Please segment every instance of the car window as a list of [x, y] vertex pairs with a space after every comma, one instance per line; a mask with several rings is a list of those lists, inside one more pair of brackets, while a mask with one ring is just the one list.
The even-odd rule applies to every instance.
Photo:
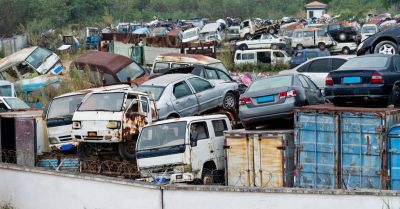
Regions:
[[348, 61], [344, 59], [340, 59], [335, 58], [331, 59], [332, 61], [332, 71], [335, 70], [336, 70], [340, 67], [346, 62]]
[[285, 57], [283, 53], [279, 52], [273, 52], [273, 55], [276, 57]]
[[6, 70], [1, 72], [2, 76], [7, 80], [11, 82], [15, 82], [19, 80], [19, 77], [16, 71], [11, 67], [7, 69]]
[[213, 120], [212, 123], [214, 131], [216, 137], [222, 136], [224, 135], [224, 131], [228, 130], [227, 125], [225, 120]]
[[148, 98], [146, 97], [141, 97], [141, 102], [140, 100], [141, 104], [141, 107], [143, 112], [148, 112], [146, 113], [150, 112], [149, 106], [148, 103]]
[[241, 60], [241, 53], [237, 53], [236, 55], [236, 59], [239, 60]]
[[303, 75], [299, 75], [299, 79], [301, 83], [304, 88], [309, 88], [309, 86], [306, 80], [305, 81], [305, 77]]
[[327, 36], [327, 32], [323, 30], [317, 30], [317, 36]]
[[176, 68], [181, 67], [188, 66], [188, 64], [178, 63], [173, 63], [171, 66], [171, 68]]
[[304, 31], [303, 33], [304, 35], [302, 36], [307, 37], [313, 37], [314, 35], [314, 31]]
[[110, 84], [114, 84], [118, 82], [116, 80], [112, 75], [105, 73], [103, 75], [104, 77], [103, 78], [105, 82], [105, 84], [109, 85]]
[[396, 72], [400, 72], [400, 57], [396, 56], [395, 58], [394, 56], [394, 62], [395, 70]]
[[211, 83], [205, 80], [198, 78], [190, 78], [192, 79], [188, 79], [188, 81], [194, 89], [195, 89], [196, 93], [204, 91], [212, 88], [212, 87]]
[[302, 76], [306, 81], [308, 85], [311, 89], [317, 90], [318, 88], [311, 79], [305, 76]]
[[216, 71], [215, 70], [207, 69], [206, 70], [207, 78], [210, 79], [218, 79], [218, 76]]
[[195, 122], [197, 123], [192, 123], [191, 128], [191, 137], [197, 138], [197, 140], [208, 139], [209, 137], [209, 135], [206, 122]]
[[271, 51], [266, 51], [264, 52], [257, 52], [257, 61], [263, 63], [270, 64], [271, 62]]
[[157, 63], [155, 63], [154, 68], [154, 73], [163, 73], [167, 71], [162, 69], [166, 69], [171, 67], [170, 66], [169, 63], [159, 62]]
[[181, 82], [176, 84], [175, 84], [173, 89], [173, 93], [176, 98], [178, 99], [192, 94], [192, 92], [189, 87], [187, 83], [185, 82]]
[[254, 58], [254, 54], [252, 53], [246, 53], [242, 54], [242, 59], [245, 60], [253, 60]]
[[298, 68], [297, 67], [297, 72], [307, 72], [308, 71], [308, 67], [310, 64], [311, 63], [308, 63], [304, 64]]
[[315, 60], [311, 63], [309, 69], [308, 67], [308, 72], [315, 73], [320, 73], [329, 72], [329, 67], [328, 62], [329, 64], [329, 59], [318, 59], [320, 60]]
[[217, 70], [217, 73], [219, 77], [219, 79], [227, 81], [231, 81], [231, 79], [228, 75], [221, 71]]

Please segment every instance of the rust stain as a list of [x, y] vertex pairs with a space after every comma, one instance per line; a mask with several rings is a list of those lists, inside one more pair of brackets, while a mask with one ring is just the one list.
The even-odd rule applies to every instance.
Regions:
[[123, 126], [124, 128], [122, 132], [122, 134], [123, 138], [128, 140], [132, 139], [132, 136], [139, 134], [139, 129], [149, 123], [147, 121], [145, 116], [137, 113], [132, 112], [134, 113], [127, 113], [125, 119]]

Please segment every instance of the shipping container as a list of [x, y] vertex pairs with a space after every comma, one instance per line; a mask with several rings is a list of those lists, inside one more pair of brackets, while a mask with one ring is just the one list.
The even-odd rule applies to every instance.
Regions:
[[304, 188], [327, 188], [331, 189], [336, 188], [338, 183], [337, 179], [338, 157], [338, 150], [339, 146], [338, 141], [338, 116], [332, 113], [324, 113], [312, 110], [305, 111], [295, 111], [295, 141], [297, 153], [296, 158], [296, 186]]
[[[304, 174], [313, 176], [312, 173], [320, 173], [312, 167], [305, 168], [309, 162], [315, 163], [315, 168], [324, 167], [327, 163], [331, 166], [332, 160], [325, 161], [325, 157], [318, 157], [313, 162], [311, 153], [305, 153], [305, 146], [304, 141], [318, 142], [322, 137], [318, 138], [318, 133], [313, 138], [310, 131], [309, 135], [304, 135], [304, 121], [308, 121], [310, 129], [316, 127], [320, 127], [322, 123], [316, 119], [314, 121], [306, 117], [315, 114], [315, 118], [329, 115], [335, 123], [335, 129], [329, 129], [329, 131], [334, 130], [334, 143], [336, 146], [334, 162], [334, 170], [329, 171], [336, 175], [333, 179], [325, 176], [325, 180], [329, 179], [329, 184], [322, 184], [322, 186], [329, 185], [328, 188], [358, 189], [362, 188], [379, 189], [387, 189], [387, 166], [386, 157], [387, 131], [395, 124], [400, 122], [400, 110], [392, 108], [370, 108], [348, 107], [338, 107], [328, 104], [323, 105], [309, 106], [296, 109], [296, 122], [295, 135], [297, 148], [298, 180], [298, 186], [302, 187], [323, 188], [318, 180], [322, 179], [317, 175], [314, 179], [315, 181], [308, 184], [310, 178]], [[316, 132], [321, 132], [321, 129], [315, 128]], [[315, 156], [318, 156], [319, 152], [317, 150]], [[311, 147], [313, 145], [305, 144]], [[332, 180], [336, 182], [333, 185]], [[307, 158], [303, 157], [308, 154]], [[329, 140], [332, 138], [325, 138]]]
[[390, 178], [390, 183], [389, 188], [393, 190], [400, 190], [400, 125], [398, 124], [391, 128], [389, 132], [388, 143], [388, 175]]
[[293, 186], [294, 163], [294, 153], [293, 130], [282, 130], [270, 131], [266, 130], [260, 131], [252, 131], [236, 130], [225, 132], [226, 164], [225, 171], [226, 181], [227, 185], [232, 186], [265, 187], [271, 188], [280, 187], [289, 187]]

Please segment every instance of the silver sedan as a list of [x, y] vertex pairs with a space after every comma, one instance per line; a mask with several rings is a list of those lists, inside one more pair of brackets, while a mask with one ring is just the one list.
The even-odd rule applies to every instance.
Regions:
[[234, 109], [237, 107], [237, 103], [239, 96], [238, 89], [238, 85], [236, 82], [220, 80], [209, 81], [192, 74], [168, 74], [149, 80], [138, 87], [138, 91], [149, 93], [156, 103], [158, 115], [158, 119], [163, 120], [163, 119], [189, 116], [202, 114], [219, 108], [230, 109]]

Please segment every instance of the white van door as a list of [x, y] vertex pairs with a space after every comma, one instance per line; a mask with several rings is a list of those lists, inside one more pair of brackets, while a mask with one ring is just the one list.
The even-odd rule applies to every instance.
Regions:
[[191, 157], [192, 171], [199, 171], [199, 175], [195, 178], [201, 178], [201, 174], [200, 172], [203, 167], [204, 163], [211, 159], [211, 135], [209, 132], [208, 124], [204, 121], [199, 121], [201, 122], [192, 122], [189, 127], [190, 135], [191, 153]]

